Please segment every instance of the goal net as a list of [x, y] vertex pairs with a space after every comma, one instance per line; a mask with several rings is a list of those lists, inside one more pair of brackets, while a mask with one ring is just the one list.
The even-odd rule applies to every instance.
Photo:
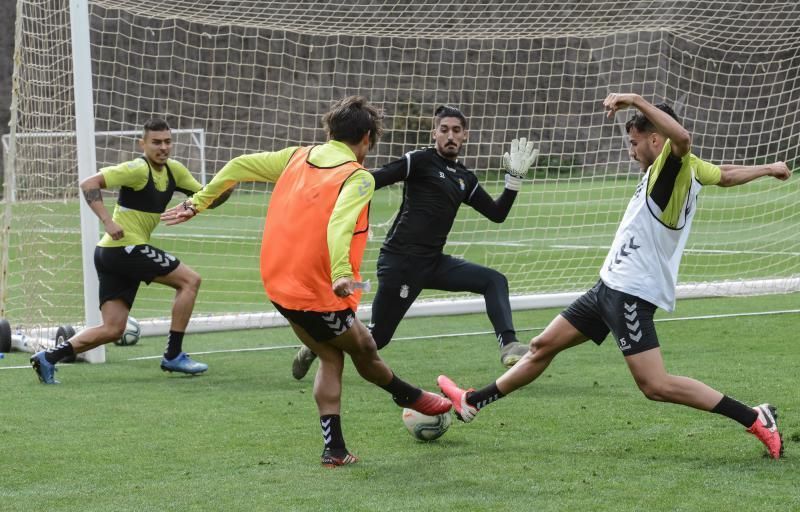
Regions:
[[[629, 158], [624, 126], [629, 110], [607, 120], [600, 103], [610, 91], [638, 92], [650, 100], [671, 103], [693, 136], [693, 152], [707, 161], [752, 164], [781, 160], [796, 166], [800, 139], [800, 7], [793, 1], [723, 3], [710, 1], [631, 2], [567, 0], [514, 2], [444, 1], [343, 1], [339, 2], [242, 0], [89, 0], [89, 17], [94, 121], [97, 167], [135, 158], [132, 136], [150, 116], [165, 117], [176, 132], [175, 157], [199, 175], [202, 160], [210, 176], [236, 155], [325, 141], [319, 118], [337, 98], [362, 93], [385, 110], [387, 132], [365, 164], [372, 169], [430, 142], [431, 117], [438, 104], [457, 104], [469, 118], [469, 136], [462, 159], [494, 197], [502, 190], [501, 157], [512, 137], [532, 137], [542, 153], [506, 221], [498, 226], [464, 205], [449, 237], [446, 252], [499, 270], [508, 276], [515, 306], [559, 305], [592, 285], [641, 172]], [[21, 326], [81, 324], [83, 317], [78, 179], [75, 137], [75, 91], [69, 14], [57, 0], [18, 0], [12, 127], [7, 147], [3, 213], [0, 315]], [[800, 179], [783, 182], [764, 179], [736, 189], [705, 191], [681, 269], [681, 296], [789, 292], [800, 289]], [[152, 241], [201, 273], [203, 282], [190, 330], [204, 326], [252, 327], [274, 321], [258, 275], [258, 253], [270, 187], [243, 183], [224, 206], [180, 227], [159, 226]], [[376, 255], [400, 201], [400, 187], [377, 191], [371, 212], [372, 234], [362, 269], [374, 284]], [[144, 325], [168, 317], [174, 292], [164, 286], [142, 287], [132, 312]], [[480, 298], [431, 290], [421, 297], [427, 311], [468, 311], [483, 307]], [[203, 145], [193, 144], [191, 133], [204, 133]]]

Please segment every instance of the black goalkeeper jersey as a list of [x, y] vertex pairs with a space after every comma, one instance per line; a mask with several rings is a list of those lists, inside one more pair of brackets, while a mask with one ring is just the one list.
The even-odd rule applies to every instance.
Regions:
[[373, 173], [377, 189], [399, 181], [404, 181], [402, 204], [384, 242], [382, 250], [393, 253], [420, 256], [434, 256], [441, 253], [461, 204], [466, 203], [493, 221], [503, 222], [516, 196], [516, 192], [505, 190], [496, 203], [479, 184], [476, 175], [459, 162], [442, 158], [433, 147], [410, 152]]

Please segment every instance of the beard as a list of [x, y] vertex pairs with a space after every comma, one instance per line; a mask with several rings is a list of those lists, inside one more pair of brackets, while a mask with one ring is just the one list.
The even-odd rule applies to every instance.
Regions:
[[451, 158], [459, 156], [460, 148], [456, 145], [446, 145], [438, 148], [440, 155]]

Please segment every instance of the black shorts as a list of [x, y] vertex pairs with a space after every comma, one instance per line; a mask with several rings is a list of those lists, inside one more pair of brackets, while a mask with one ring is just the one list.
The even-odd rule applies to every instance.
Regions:
[[333, 339], [346, 332], [353, 324], [356, 318], [355, 314], [352, 309], [348, 308], [339, 311], [335, 311], [326, 313], [313, 311], [304, 311], [288, 309], [275, 302], [271, 302], [284, 317], [303, 328], [315, 341], [322, 343]]
[[659, 344], [653, 320], [656, 306], [638, 297], [609, 288], [601, 280], [596, 285], [566, 308], [561, 315], [579, 331], [599, 345], [611, 331], [624, 356], [636, 354], [658, 347]]
[[97, 271], [99, 283], [99, 301], [101, 306], [108, 300], [122, 299], [131, 309], [141, 281], [149, 284], [157, 277], [169, 274], [180, 265], [180, 261], [172, 255], [150, 245], [142, 245], [119, 247], [95, 247], [94, 262]]

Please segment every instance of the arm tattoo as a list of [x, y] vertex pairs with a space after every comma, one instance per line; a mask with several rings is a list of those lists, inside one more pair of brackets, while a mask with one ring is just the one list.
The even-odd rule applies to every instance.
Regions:
[[102, 196], [101, 191], [98, 187], [94, 189], [84, 190], [84, 195], [86, 202], [90, 205], [96, 201], [102, 201]]

